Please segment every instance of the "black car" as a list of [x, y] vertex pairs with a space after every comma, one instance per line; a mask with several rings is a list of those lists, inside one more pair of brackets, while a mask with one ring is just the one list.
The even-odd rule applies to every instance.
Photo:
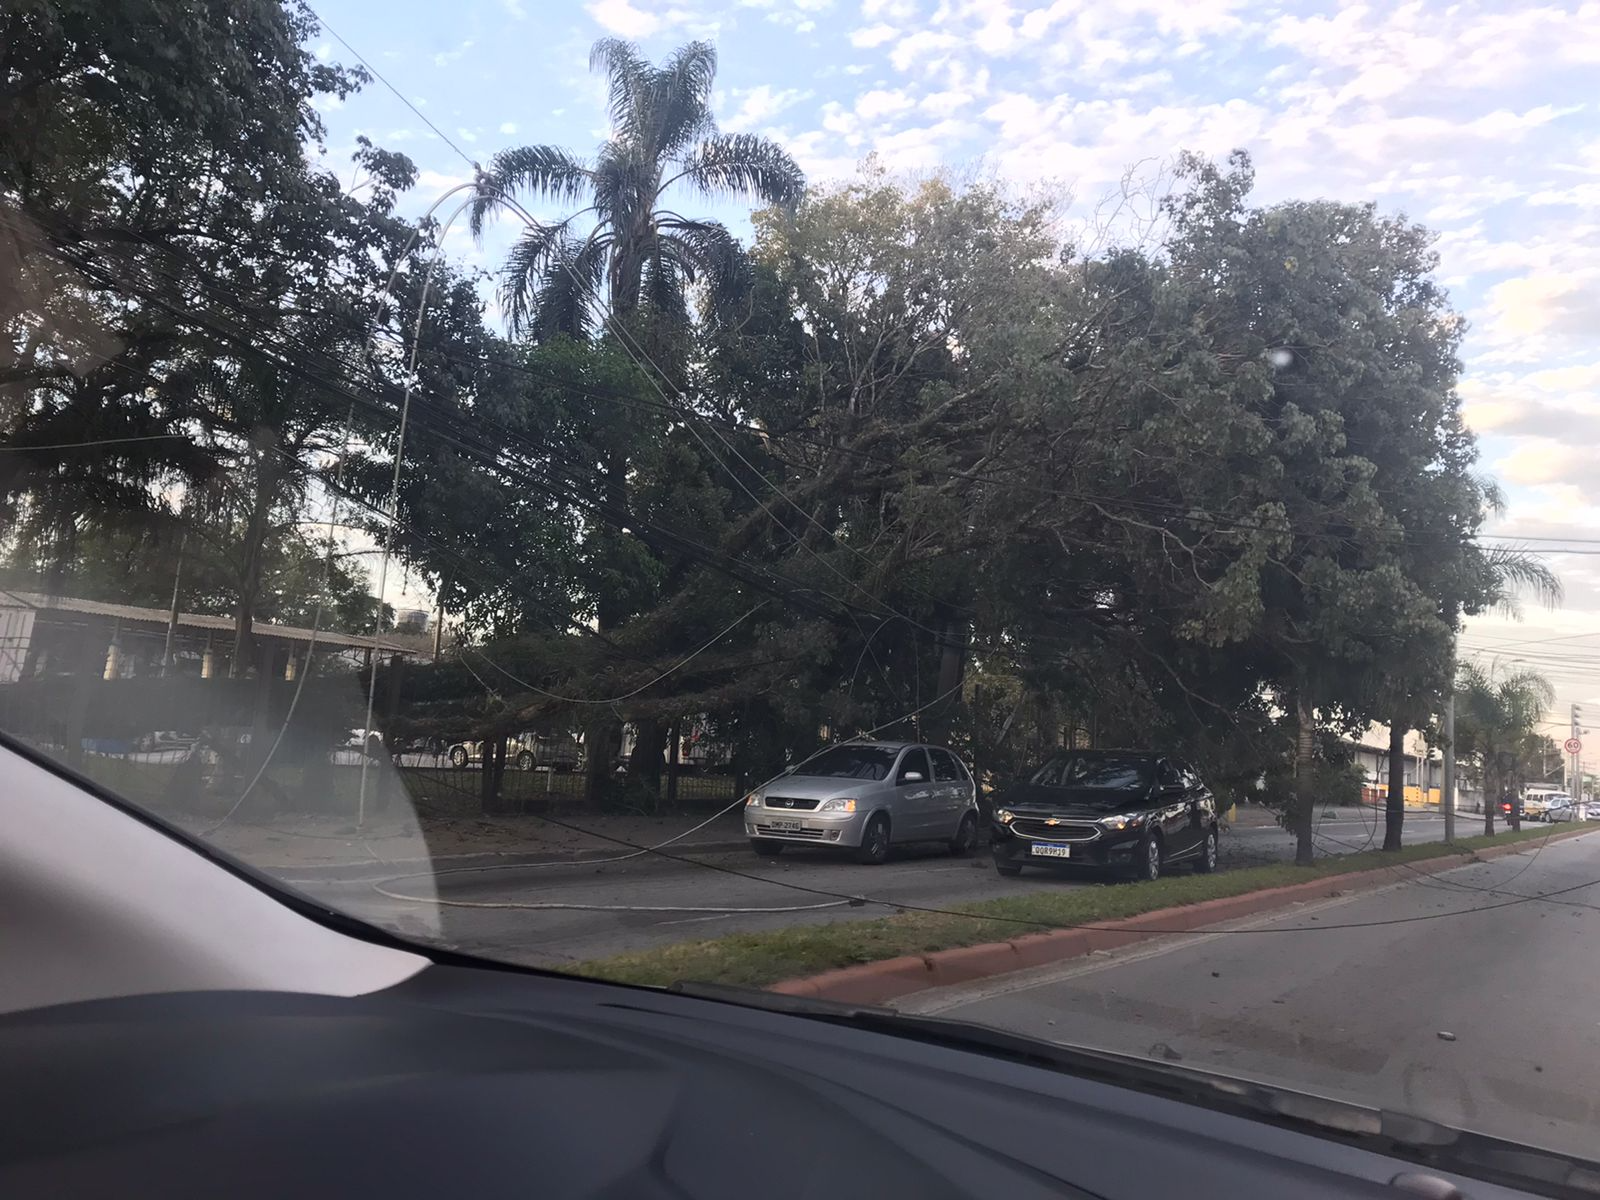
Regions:
[[1023, 781], [1000, 792], [993, 815], [991, 840], [996, 868], [1003, 875], [1018, 875], [1025, 865], [1059, 869], [1085, 866], [1123, 868], [1141, 879], [1154, 880], [1171, 864], [1191, 861], [1201, 873], [1216, 869], [1218, 830], [1216, 802], [1195, 771], [1176, 757], [1149, 752], [1073, 750], [1055, 754]]

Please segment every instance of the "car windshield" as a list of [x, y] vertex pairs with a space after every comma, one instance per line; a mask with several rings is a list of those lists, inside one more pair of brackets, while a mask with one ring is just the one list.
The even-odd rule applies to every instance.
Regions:
[[1028, 781], [1039, 786], [1132, 791], [1149, 787], [1153, 778], [1155, 763], [1153, 759], [1141, 756], [1116, 756], [1069, 754], [1052, 758], [1034, 772]]
[[886, 779], [898, 756], [897, 749], [872, 746], [848, 746], [830, 749], [814, 756], [800, 764], [791, 774], [798, 776], [804, 776], [878, 781]]
[[[858, 1000], [881, 960], [1020, 962], [967, 949], [1080, 925], [1121, 929], [1091, 963], [931, 989], [920, 972], [884, 1003], [1327, 1096], [1600, 1159], [1600, 1036], [1574, 1014], [1600, 953], [1596, 724], [1600, 706], [1600, 164], [1600, 5], [1591, 2], [1078, 4], [1028, 0], [504, 0], [448, 7], [335, 0], [26, 0], [0, 11], [0, 806], [22, 757], [39, 759], [330, 909], [429, 948], [651, 987], [705, 980]], [[1183, 799], [1153, 807], [1127, 798], [1179, 782]], [[1187, 931], [1225, 897], [1230, 921]]]

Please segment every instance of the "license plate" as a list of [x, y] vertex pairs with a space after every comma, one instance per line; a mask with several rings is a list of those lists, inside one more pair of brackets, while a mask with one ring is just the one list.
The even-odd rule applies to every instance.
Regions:
[[769, 822], [770, 826], [776, 830], [798, 830], [804, 828], [803, 822], [796, 820], [782, 820], [774, 819]]
[[1070, 858], [1071, 846], [1064, 844], [1036, 843], [1031, 846], [1031, 854], [1035, 856], [1061, 858]]

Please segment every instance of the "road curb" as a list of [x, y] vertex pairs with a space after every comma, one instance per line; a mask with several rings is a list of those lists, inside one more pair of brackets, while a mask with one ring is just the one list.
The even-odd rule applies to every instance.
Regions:
[[982, 944], [855, 965], [771, 985], [768, 991], [864, 1004], [878, 1004], [919, 991], [956, 985], [1118, 948], [1165, 934], [1182, 933], [1296, 904], [1396, 883], [1396, 869], [1429, 875], [1479, 861], [1485, 861], [1600, 830], [1581, 828], [1554, 833], [1544, 842], [1527, 841], [1341, 875], [1150, 912], [1085, 928], [1069, 928], [1024, 935], [1010, 941]]
[[[286, 882], [309, 881], [332, 879], [354, 881], [383, 878], [398, 872], [465, 869], [483, 866], [534, 866], [605, 860], [638, 853], [624, 846], [612, 848], [555, 852], [484, 852], [395, 860], [373, 860], [357, 863], [312, 865], [263, 865], [256, 868], [280, 876]], [[728, 852], [748, 849], [748, 839], [742, 838], [711, 842], [677, 843], [662, 848], [664, 853], [678, 855]]]

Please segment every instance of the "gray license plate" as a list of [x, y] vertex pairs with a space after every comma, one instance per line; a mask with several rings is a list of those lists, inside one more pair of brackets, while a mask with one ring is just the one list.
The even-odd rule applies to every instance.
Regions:
[[1060, 858], [1069, 858], [1071, 854], [1071, 847], [1065, 844], [1053, 843], [1036, 843], [1031, 846], [1031, 854], [1034, 856]]

